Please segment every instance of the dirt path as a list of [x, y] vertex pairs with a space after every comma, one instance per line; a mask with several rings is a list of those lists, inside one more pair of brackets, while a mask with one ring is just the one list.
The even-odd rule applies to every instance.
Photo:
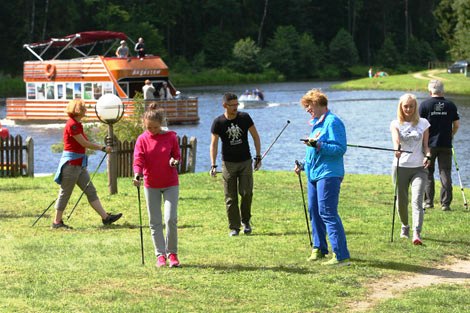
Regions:
[[424, 80], [437, 79], [442, 81], [446, 81], [447, 79], [442, 78], [436, 75], [444, 72], [445, 74], [445, 71], [441, 69], [439, 70], [431, 70], [427, 71], [423, 76], [423, 73], [414, 73], [413, 76], [415, 78]]
[[437, 284], [470, 284], [470, 259], [468, 260], [453, 260], [454, 262], [450, 264], [430, 270], [426, 272], [413, 275], [408, 275], [404, 277], [392, 279], [388, 278], [378, 281], [369, 286], [368, 298], [363, 301], [351, 303], [348, 312], [362, 312], [372, 308], [380, 302], [396, 297], [400, 297], [400, 294], [411, 289], [425, 287]]

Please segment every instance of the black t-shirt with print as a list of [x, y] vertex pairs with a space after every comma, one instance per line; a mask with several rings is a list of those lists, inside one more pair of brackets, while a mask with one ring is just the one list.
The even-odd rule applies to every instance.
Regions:
[[448, 100], [443, 97], [432, 97], [422, 102], [419, 108], [419, 113], [422, 118], [426, 118], [431, 124], [429, 132], [429, 147], [439, 147], [452, 148], [452, 129], [454, 121], [459, 120], [459, 116], [456, 105], [452, 101]]
[[237, 117], [229, 121], [224, 114], [214, 119], [211, 129], [211, 132], [219, 136], [222, 141], [222, 160], [229, 162], [242, 162], [251, 159], [251, 157], [248, 139], [248, 130], [254, 123], [249, 114], [242, 112], [237, 112]]

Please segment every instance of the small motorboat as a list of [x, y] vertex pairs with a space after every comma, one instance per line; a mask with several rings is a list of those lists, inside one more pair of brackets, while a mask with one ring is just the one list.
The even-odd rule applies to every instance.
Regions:
[[260, 108], [268, 106], [268, 101], [266, 101], [265, 102], [263, 93], [260, 90], [256, 89], [257, 90], [250, 91], [246, 90], [244, 94], [243, 94], [238, 98], [239, 102], [239, 107], [240, 109], [253, 108]]

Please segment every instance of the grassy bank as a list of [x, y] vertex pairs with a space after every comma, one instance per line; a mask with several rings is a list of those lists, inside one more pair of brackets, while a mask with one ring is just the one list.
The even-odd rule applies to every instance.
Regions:
[[332, 86], [333, 89], [350, 90], [401, 90], [413, 92], [414, 91], [422, 91], [427, 92], [427, 85], [430, 79], [439, 79], [443, 81], [445, 86], [445, 90], [447, 94], [470, 95], [470, 79], [461, 74], [448, 74], [444, 68], [440, 70], [431, 70], [407, 74], [391, 75], [386, 77], [372, 78], [363, 78], [349, 81]]
[[267, 82], [277, 82], [286, 80], [284, 76], [273, 70], [269, 70], [262, 73], [249, 73], [245, 74], [236, 72], [226, 68], [221, 68], [219, 69], [209, 69], [198, 72], [183, 72], [171, 71], [170, 78], [176, 87], [185, 86], [217, 85], [226, 84], [258, 83]]
[[[460, 192], [455, 190], [454, 211], [444, 212], [434, 209], [426, 213], [423, 234], [424, 246], [413, 246], [410, 241], [398, 239], [398, 222], [394, 244], [390, 243], [391, 215], [393, 187], [389, 176], [347, 175], [343, 183], [339, 209], [343, 219], [353, 263], [349, 267], [329, 268], [305, 261], [310, 252], [297, 176], [291, 173], [261, 171], [255, 174], [255, 196], [253, 206], [253, 235], [229, 238], [226, 223], [221, 176], [213, 179], [206, 173], [181, 175], [179, 214], [179, 253], [183, 269], [155, 269], [153, 251], [148, 229], [144, 230], [146, 265], [141, 267], [136, 188], [131, 186], [130, 179], [119, 179], [119, 195], [107, 196], [107, 178], [103, 173], [95, 176], [95, 184], [105, 207], [113, 212], [122, 211], [125, 216], [114, 226], [103, 228], [96, 213], [82, 199], [69, 223], [75, 229], [71, 231], [50, 230], [52, 210], [32, 229], [31, 224], [56, 196], [58, 189], [51, 177], [0, 179], [0, 312], [7, 312], [312, 312], [348, 312], [350, 304], [367, 297], [369, 284], [381, 278], [394, 278], [428, 270], [445, 262], [449, 256], [468, 257], [470, 237], [468, 231], [469, 213], [460, 208]], [[421, 289], [417, 292], [408, 292], [398, 298], [387, 301], [371, 312], [464, 312], [470, 304], [470, 284], [456, 286], [448, 285]], [[79, 195], [76, 190], [67, 209], [67, 215]], [[455, 299], [450, 306], [447, 299]]]

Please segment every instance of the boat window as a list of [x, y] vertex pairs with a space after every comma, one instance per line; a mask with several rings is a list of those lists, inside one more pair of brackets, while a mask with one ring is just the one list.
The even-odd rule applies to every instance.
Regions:
[[47, 83], [46, 86], [46, 99], [55, 99], [55, 96], [54, 83]]
[[45, 84], [43, 83], [37, 83], [36, 86], [37, 96], [37, 100], [44, 100], [45, 98]]
[[62, 100], [65, 99], [64, 90], [64, 85], [62, 83], [58, 83], [60, 84], [57, 84], [57, 98], [58, 100]]
[[92, 83], [84, 83], [84, 98], [85, 100], [89, 100], [93, 99]]
[[98, 100], [102, 95], [103, 88], [102, 87], [102, 83], [94, 83], [93, 86], [93, 96], [95, 100]]
[[82, 97], [82, 84], [80, 83], [75, 83], [74, 86], [74, 99], [81, 99]]
[[75, 84], [71, 83], [66, 83], [66, 99], [68, 100], [72, 100], [73, 98], [73, 85]]
[[112, 94], [113, 92], [113, 84], [110, 82], [106, 82], [104, 83], [103, 84], [103, 94]]
[[119, 82], [119, 85], [122, 89], [126, 95], [129, 95], [129, 83], [125, 82], [121, 82], [120, 84]]
[[35, 100], [36, 98], [36, 88], [35, 83], [27, 83], [27, 96], [28, 100]]

